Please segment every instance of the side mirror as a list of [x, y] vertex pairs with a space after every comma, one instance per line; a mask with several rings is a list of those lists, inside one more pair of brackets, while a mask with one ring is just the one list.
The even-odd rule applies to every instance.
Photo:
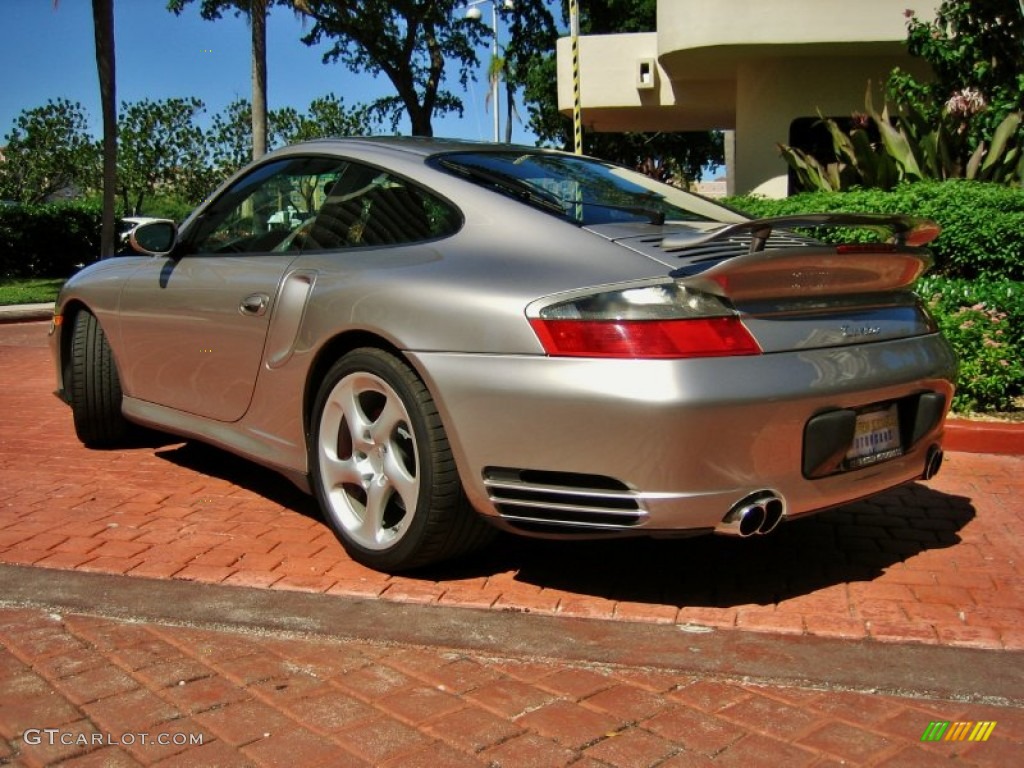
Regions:
[[156, 256], [166, 256], [170, 254], [176, 244], [178, 231], [175, 223], [170, 220], [158, 220], [139, 225], [131, 233], [129, 237], [129, 243], [132, 249], [141, 254]]

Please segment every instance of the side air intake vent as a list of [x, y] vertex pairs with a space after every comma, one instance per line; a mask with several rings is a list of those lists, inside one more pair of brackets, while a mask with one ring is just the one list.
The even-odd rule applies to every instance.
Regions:
[[489, 497], [503, 519], [514, 525], [527, 529], [594, 531], [610, 531], [635, 527], [646, 521], [647, 513], [637, 495], [620, 482], [612, 478], [594, 475], [491, 467], [484, 470], [483, 478]]

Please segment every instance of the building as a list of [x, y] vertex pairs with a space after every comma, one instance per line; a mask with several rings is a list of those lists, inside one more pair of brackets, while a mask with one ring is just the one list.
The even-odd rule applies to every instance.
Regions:
[[[729, 193], [785, 194], [787, 167], [776, 149], [779, 142], [801, 146], [819, 115], [842, 118], [862, 109], [869, 80], [880, 106], [882, 85], [895, 65], [924, 77], [928, 66], [906, 53], [906, 11], [914, 0], [861, 0], [852, 4], [843, 0], [658, 0], [656, 32], [580, 37], [579, 54], [582, 118], [585, 132], [729, 130], [726, 153]], [[573, 107], [573, 75], [571, 39], [565, 37], [558, 42], [559, 110], [571, 116]], [[920, 19], [933, 18], [939, 2], [925, 0], [913, 10]]]

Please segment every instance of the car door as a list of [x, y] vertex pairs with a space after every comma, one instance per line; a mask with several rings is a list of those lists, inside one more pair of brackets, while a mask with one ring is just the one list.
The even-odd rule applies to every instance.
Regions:
[[120, 369], [125, 395], [219, 421], [232, 422], [244, 416], [251, 400], [280, 286], [302, 243], [297, 233], [312, 220], [325, 195], [324, 189], [332, 184], [345, 164], [341, 159], [320, 157], [291, 157], [262, 164], [230, 186], [192, 221], [172, 257], [156, 258], [136, 271], [126, 283], [120, 302]]

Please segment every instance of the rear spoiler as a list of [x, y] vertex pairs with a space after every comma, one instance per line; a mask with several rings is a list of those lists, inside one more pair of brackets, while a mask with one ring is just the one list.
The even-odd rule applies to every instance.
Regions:
[[900, 215], [857, 213], [820, 213], [816, 214], [803, 214], [757, 219], [730, 224], [693, 239], [666, 238], [661, 245], [663, 251], [684, 250], [749, 232], [751, 236], [750, 253], [762, 252], [774, 229], [779, 228], [822, 227], [837, 228], [866, 228], [881, 232], [887, 238], [887, 242], [899, 246], [920, 247], [934, 240], [941, 231], [939, 225], [929, 219]]

